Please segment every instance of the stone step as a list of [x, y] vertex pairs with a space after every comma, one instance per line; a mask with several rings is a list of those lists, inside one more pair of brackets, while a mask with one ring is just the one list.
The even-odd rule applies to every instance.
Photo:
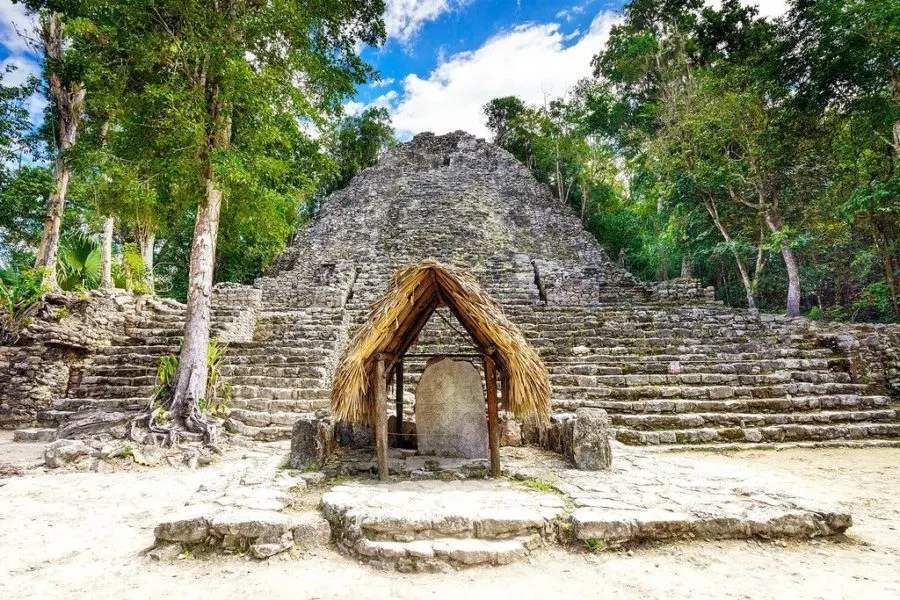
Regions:
[[813, 441], [773, 442], [752, 443], [748, 442], [738, 442], [691, 444], [662, 444], [645, 447], [646, 451], [663, 453], [676, 452], [707, 452], [720, 453], [736, 451], [747, 451], [770, 450], [775, 451], [798, 448], [900, 448], [900, 437], [896, 438], [880, 438], [841, 439]]
[[843, 423], [892, 421], [900, 417], [899, 409], [887, 408], [880, 410], [859, 410], [813, 411], [790, 413], [734, 413], [722, 412], [667, 414], [634, 414], [618, 415], [614, 414], [610, 416], [613, 425], [631, 430], [647, 430], [654, 431], [668, 429], [683, 429], [713, 427], [719, 428], [728, 427], [737, 427], [742, 429], [766, 427], [776, 425], [819, 425]]
[[365, 538], [358, 540], [353, 549], [355, 554], [370, 561], [381, 562], [398, 570], [411, 572], [441, 570], [441, 565], [437, 561], [464, 567], [475, 566], [505, 565], [526, 557], [530, 551], [542, 545], [543, 541], [540, 536], [535, 535], [503, 540], [489, 540], [470, 538], [449, 538], [427, 539], [404, 542], [370, 540]]
[[572, 412], [581, 407], [596, 408], [603, 408], [611, 414], [683, 414], [716, 412], [747, 413], [761, 414], [818, 410], [850, 410], [883, 409], [893, 407], [891, 398], [884, 396], [865, 396], [851, 394], [847, 395], [835, 395], [765, 398], [756, 399], [738, 398], [719, 400], [709, 400], [674, 398], [665, 398], [649, 399], [635, 402], [616, 400], [572, 400], [554, 399], [552, 403], [554, 410]]
[[861, 384], [839, 383], [816, 383], [791, 382], [791, 383], [767, 386], [718, 385], [700, 386], [677, 385], [667, 386], [649, 386], [633, 385], [629, 387], [618, 387], [598, 386], [586, 387], [557, 385], [552, 387], [553, 397], [563, 400], [627, 399], [631, 400], [661, 398], [708, 399], [719, 400], [730, 398], [774, 398], [788, 396], [865, 394], [868, 386]]
[[786, 370], [823, 371], [830, 369], [831, 361], [827, 359], [797, 359], [782, 358], [736, 361], [720, 361], [713, 359], [677, 361], [633, 360], [624, 362], [620, 360], [583, 362], [577, 361], [544, 360], [545, 365], [552, 375], [616, 375], [633, 374], [646, 375], [679, 373], [686, 374], [694, 373], [709, 374], [767, 374]]
[[130, 397], [122, 396], [105, 398], [101, 397], [71, 397], [55, 399], [52, 404], [53, 410], [68, 412], [91, 409], [112, 411], [117, 410], [137, 410], [149, 406], [151, 401], [152, 395], [134, 396]]
[[234, 398], [277, 400], [303, 400], [326, 399], [330, 397], [330, 388], [316, 387], [305, 388], [254, 386], [246, 385], [233, 385], [231, 392]]
[[780, 371], [764, 374], [712, 373], [699, 372], [671, 374], [619, 375], [577, 375], [551, 372], [550, 381], [553, 388], [566, 386], [583, 387], [599, 386], [610, 387], [626, 387], [648, 385], [771, 385], [795, 382], [814, 383], [851, 383], [849, 373], [835, 373], [825, 370], [818, 371]]
[[70, 397], [76, 399], [111, 399], [134, 398], [145, 398], [148, 403], [157, 390], [156, 383], [142, 385], [102, 385], [96, 384], [92, 385], [78, 386], [74, 390], [70, 390]]
[[268, 413], [309, 413], [328, 409], [330, 405], [330, 399], [326, 398], [295, 400], [281, 400], [250, 398], [231, 398], [226, 403], [228, 407], [254, 413], [257, 420], [262, 420], [264, 415]]
[[278, 412], [274, 410], [263, 412], [248, 410], [240, 408], [234, 408], [234, 401], [228, 404], [231, 408], [229, 414], [229, 418], [239, 421], [245, 425], [253, 427], [263, 427], [278, 426], [291, 428], [294, 424], [301, 416], [316, 412], [312, 410], [289, 412]]
[[27, 443], [45, 443], [54, 441], [56, 438], [56, 428], [26, 428], [13, 431], [13, 441]]
[[900, 423], [885, 423], [861, 422], [863, 423], [818, 425], [798, 424], [776, 425], [757, 428], [707, 428], [659, 431], [640, 431], [622, 428], [616, 428], [616, 439], [626, 444], [645, 445], [668, 444], [691, 444], [737, 442], [749, 442], [753, 443], [766, 442], [813, 441], [830, 440], [874, 438], [884, 438], [891, 439], [900, 437]]
[[292, 430], [292, 426], [280, 426], [276, 425], [260, 427], [257, 427], [245, 424], [239, 420], [228, 418], [224, 426], [226, 430], [240, 435], [249, 439], [267, 442], [286, 440], [291, 439]]

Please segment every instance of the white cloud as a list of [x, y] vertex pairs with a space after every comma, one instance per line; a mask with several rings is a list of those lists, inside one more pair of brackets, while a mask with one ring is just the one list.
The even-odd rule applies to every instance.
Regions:
[[350, 101], [345, 103], [343, 107], [344, 113], [347, 116], [353, 117], [363, 112], [367, 107], [365, 103], [357, 101]]
[[742, 3], [746, 5], [756, 5], [759, 9], [760, 16], [767, 17], [778, 17], [784, 14], [788, 9], [788, 4], [787, 0], [742, 0]]
[[395, 39], [407, 44], [418, 32], [424, 23], [435, 20], [443, 14], [466, 5], [473, 0], [387, 0], [385, 10], [384, 17], [387, 35], [389, 39]]
[[398, 92], [394, 90], [391, 90], [375, 99], [370, 105], [371, 106], [382, 108], [386, 108], [390, 109], [393, 105], [399, 96]]
[[[9, 0], [0, 0], [0, 45], [10, 54], [0, 62], [0, 71], [5, 85], [20, 85], [26, 82], [29, 76], [41, 76], [41, 66], [25, 36], [34, 37], [36, 22], [34, 17], [28, 14], [23, 4], [14, 4]], [[31, 121], [36, 124], [42, 119], [46, 101], [42, 95], [36, 93], [24, 101], [24, 105], [29, 111]], [[7, 67], [16, 67], [11, 71], [7, 72]]]
[[371, 88], [381, 88], [390, 86], [395, 83], [395, 78], [387, 78], [385, 79], [381, 79], [370, 84]]
[[34, 17], [28, 14], [24, 5], [20, 3], [14, 4], [9, 0], [0, 0], [0, 44], [11, 53], [28, 52], [29, 48], [27, 40], [21, 34], [32, 36], [35, 26]]
[[528, 103], [537, 104], [563, 95], [580, 79], [590, 74], [590, 61], [605, 45], [612, 26], [618, 18], [613, 12], [601, 12], [595, 18], [587, 32], [569, 44], [558, 23], [520, 25], [510, 31], [495, 36], [473, 51], [448, 56], [425, 78], [412, 74], [403, 79], [403, 93], [393, 105], [391, 112], [394, 126], [402, 136], [425, 131], [444, 133], [459, 129], [481, 136], [488, 136], [482, 109], [485, 103], [498, 96], [515, 95]]
[[[748, 6], [757, 6], [759, 10], [759, 15], [763, 17], [776, 18], [784, 14], [788, 9], [788, 0], [740, 0], [741, 4]], [[716, 8], [720, 8], [722, 3], [721, 0], [707, 0], [707, 4]]]

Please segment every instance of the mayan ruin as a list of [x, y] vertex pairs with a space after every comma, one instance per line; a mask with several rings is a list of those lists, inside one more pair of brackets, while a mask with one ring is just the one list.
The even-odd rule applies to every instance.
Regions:
[[101, 1], [0, 0], [0, 507], [0, 598], [49, 600], [169, 597], [417, 600], [425, 598], [817, 599], [900, 598], [900, 82], [897, 67], [900, 13], [892, 0], [656, 0], [493, 2], [483, 0]]

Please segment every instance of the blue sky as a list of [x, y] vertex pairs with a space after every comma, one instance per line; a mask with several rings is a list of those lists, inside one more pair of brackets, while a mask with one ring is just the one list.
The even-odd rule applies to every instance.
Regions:
[[[601, 50], [625, 0], [386, 0], [385, 22], [389, 39], [382, 48], [363, 48], [363, 56], [380, 71], [382, 81], [361, 87], [356, 97], [345, 105], [351, 115], [370, 105], [387, 107], [402, 139], [424, 130], [439, 133], [462, 129], [478, 135], [487, 135], [480, 107], [496, 96], [517, 95], [533, 105], [562, 95], [581, 78], [590, 75], [590, 59]], [[14, 81], [39, 72], [38, 62], [16, 30], [28, 29], [29, 21], [21, 5], [15, 5], [9, 0], [0, 0], [0, 67], [15, 63], [20, 69], [6, 81]], [[784, 10], [785, 0], [745, 0], [759, 5], [764, 15], [776, 15]], [[37, 118], [42, 101], [35, 97], [31, 108]]]

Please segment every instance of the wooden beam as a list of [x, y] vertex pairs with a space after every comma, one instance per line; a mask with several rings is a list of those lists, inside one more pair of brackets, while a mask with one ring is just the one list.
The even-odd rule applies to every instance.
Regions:
[[435, 309], [435, 305], [432, 301], [417, 317], [417, 319], [414, 323], [403, 335], [392, 358], [387, 365], [387, 370], [392, 369], [398, 361], [402, 359], [412, 342], [425, 326]]
[[403, 393], [404, 373], [404, 362], [401, 360], [395, 364], [395, 400], [397, 445], [399, 447], [402, 440], [403, 422], [403, 411], [404, 397]]
[[387, 396], [386, 367], [386, 358], [380, 354], [376, 356], [375, 381], [375, 432], [376, 454], [379, 479], [385, 482], [388, 478], [387, 419]]
[[486, 381], [486, 396], [488, 420], [489, 446], [491, 473], [492, 477], [496, 478], [500, 476], [499, 437], [499, 420], [497, 394], [496, 372], [494, 360], [490, 352], [485, 354], [484, 359], [484, 366]]

